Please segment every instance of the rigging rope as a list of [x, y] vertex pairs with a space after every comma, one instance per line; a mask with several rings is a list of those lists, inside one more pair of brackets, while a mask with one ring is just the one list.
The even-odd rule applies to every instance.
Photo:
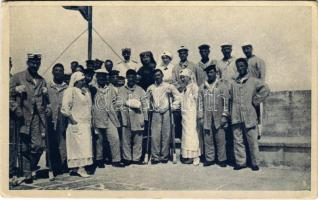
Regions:
[[93, 27], [94, 32], [100, 37], [100, 38], [111, 50], [121, 61], [123, 61], [122, 57], [118, 54], [116, 52], [112, 47], [111, 45], [107, 43], [95, 28]]
[[49, 69], [51, 69], [51, 68], [62, 55], [76, 42], [88, 29], [87, 28], [83, 31], [70, 43], [59, 55], [52, 63], [49, 68], [48, 67], [44, 73], [44, 75], [46, 74]]

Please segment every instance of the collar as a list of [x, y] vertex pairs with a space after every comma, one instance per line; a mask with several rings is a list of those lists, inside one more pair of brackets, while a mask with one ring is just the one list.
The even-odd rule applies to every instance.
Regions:
[[235, 80], [236, 82], [240, 84], [242, 84], [246, 82], [249, 78], [249, 77], [250, 76], [248, 72], [244, 77], [240, 78], [239, 79], [239, 75]]
[[158, 85], [155, 81], [154, 84], [157, 88], [158, 87], [163, 85], [164, 83], [164, 81], [163, 81], [159, 84]]
[[171, 61], [168, 65], [164, 65], [163, 62], [160, 66], [160, 68], [163, 68], [163, 70], [167, 70], [167, 69], [171, 68], [171, 64], [172, 66]]
[[207, 79], [204, 83], [205, 90], [206, 89], [207, 89], [211, 91], [213, 91], [214, 88], [217, 88], [220, 80], [218, 77], [212, 84], [208, 83]]
[[127, 84], [124, 86], [127, 90], [132, 91], [134, 91], [136, 88], [136, 84], [131, 88], [129, 88]]
[[25, 76], [27, 81], [33, 83], [34, 84], [33, 80], [36, 79], [41, 79], [41, 76], [37, 74], [36, 73], [35, 77], [32, 77], [32, 76], [28, 70], [28, 68], [25, 72]]
[[50, 87], [55, 89], [59, 91], [60, 91], [67, 88], [69, 86], [64, 82], [63, 82], [60, 84], [58, 84], [53, 81], [52, 81], [50, 85]]
[[181, 62], [180, 60], [179, 65], [179, 66], [183, 68], [184, 67], [185, 69], [188, 65], [189, 61], [187, 59], [185, 62]]
[[252, 58], [256, 56], [253, 54], [252, 55], [252, 56], [248, 58], [247, 56], [246, 59], [248, 60]]
[[224, 56], [222, 59], [222, 61], [226, 62], [230, 62], [234, 57], [232, 55], [229, 59], [225, 60]]
[[210, 59], [208, 59], [206, 63], [203, 63], [201, 59], [199, 63], [200, 64], [206, 65], [209, 64]]

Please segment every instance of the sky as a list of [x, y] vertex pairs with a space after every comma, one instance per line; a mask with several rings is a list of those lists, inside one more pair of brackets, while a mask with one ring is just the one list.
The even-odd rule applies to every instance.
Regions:
[[[118, 54], [121, 54], [121, 49], [125, 47], [132, 47], [132, 59], [139, 61], [139, 52], [150, 49], [154, 54], [155, 58], [159, 63], [159, 56], [165, 50], [170, 51], [174, 56], [173, 63], [178, 63], [179, 59], [176, 51], [179, 46], [183, 45], [189, 48], [189, 60], [197, 63], [201, 59], [197, 47], [205, 42], [211, 46], [211, 58], [219, 60], [222, 56], [220, 49], [220, 45], [225, 42], [233, 44], [233, 56], [238, 58], [243, 56], [240, 44], [247, 42], [253, 44], [255, 54], [264, 60], [266, 64], [266, 81], [272, 91], [293, 90], [304, 90], [311, 89], [311, 65], [312, 25], [311, 7], [262, 7], [198, 6], [163, 6], [159, 7], [153, 6], [93, 6], [93, 26]], [[39, 73], [50, 81], [52, 77], [50, 67], [52, 63], [72, 40], [87, 28], [87, 23], [78, 11], [65, 10], [60, 6], [12, 6], [10, 10], [10, 55], [13, 61], [13, 73], [24, 70], [26, 66], [26, 53], [42, 53], [42, 63]], [[87, 33], [84, 33], [63, 55], [57, 62], [61, 63], [66, 67], [66, 72], [70, 72], [70, 61], [77, 60], [83, 65], [87, 57]], [[121, 60], [103, 43], [97, 35], [93, 32], [93, 58], [98, 58], [102, 60], [112, 59], [116, 65]]]

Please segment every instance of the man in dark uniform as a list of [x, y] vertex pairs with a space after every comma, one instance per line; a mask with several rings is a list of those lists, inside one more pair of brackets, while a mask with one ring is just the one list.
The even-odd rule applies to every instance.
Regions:
[[[51, 155], [54, 159], [55, 167], [58, 167], [60, 172], [67, 172], [67, 166], [66, 143], [66, 128], [67, 122], [65, 117], [61, 113], [62, 100], [64, 92], [68, 86], [65, 81], [64, 66], [59, 63], [54, 65], [52, 69], [53, 80], [48, 86], [48, 91], [52, 112], [52, 116], [51, 116], [49, 125], [50, 129], [49, 134], [50, 132], [49, 139], [50, 143]], [[59, 160], [56, 159], [59, 158]]]
[[46, 127], [46, 122], [45, 118], [51, 114], [51, 110], [48, 104], [46, 81], [38, 73], [41, 63], [41, 54], [28, 54], [27, 64], [28, 66], [26, 70], [13, 75], [10, 81], [10, 99], [15, 100], [18, 106], [13, 109], [17, 115], [19, 112], [21, 117], [23, 117], [23, 124], [20, 129], [20, 133], [22, 145], [23, 168], [25, 179], [25, 183], [33, 183], [32, 171], [35, 172], [37, 165], [45, 147]]

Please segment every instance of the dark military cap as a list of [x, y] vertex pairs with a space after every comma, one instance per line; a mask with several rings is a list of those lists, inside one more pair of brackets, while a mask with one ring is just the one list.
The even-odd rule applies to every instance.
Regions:
[[103, 64], [103, 61], [96, 58], [95, 61], [96, 64], [101, 65]]
[[131, 49], [129, 48], [123, 48], [122, 51], [122, 53], [127, 52], [131, 53]]
[[216, 65], [214, 64], [212, 64], [208, 66], [203, 70], [207, 73], [212, 70], [217, 71]]
[[131, 75], [135, 75], [136, 77], [137, 73], [135, 70], [131, 69], [129, 69], [128, 71], [127, 69], [126, 76]]
[[203, 44], [198, 47], [200, 51], [201, 50], [206, 49], [210, 49], [210, 46], [207, 44]]
[[152, 52], [150, 51], [145, 51], [140, 53], [140, 57], [143, 57], [147, 55], [150, 56], [152, 55]]
[[117, 70], [114, 70], [110, 71], [109, 75], [111, 76], [115, 75], [119, 75], [119, 71]]
[[86, 60], [86, 64], [89, 65], [87, 64], [92, 64], [92, 66], [95, 62], [95, 60]]

